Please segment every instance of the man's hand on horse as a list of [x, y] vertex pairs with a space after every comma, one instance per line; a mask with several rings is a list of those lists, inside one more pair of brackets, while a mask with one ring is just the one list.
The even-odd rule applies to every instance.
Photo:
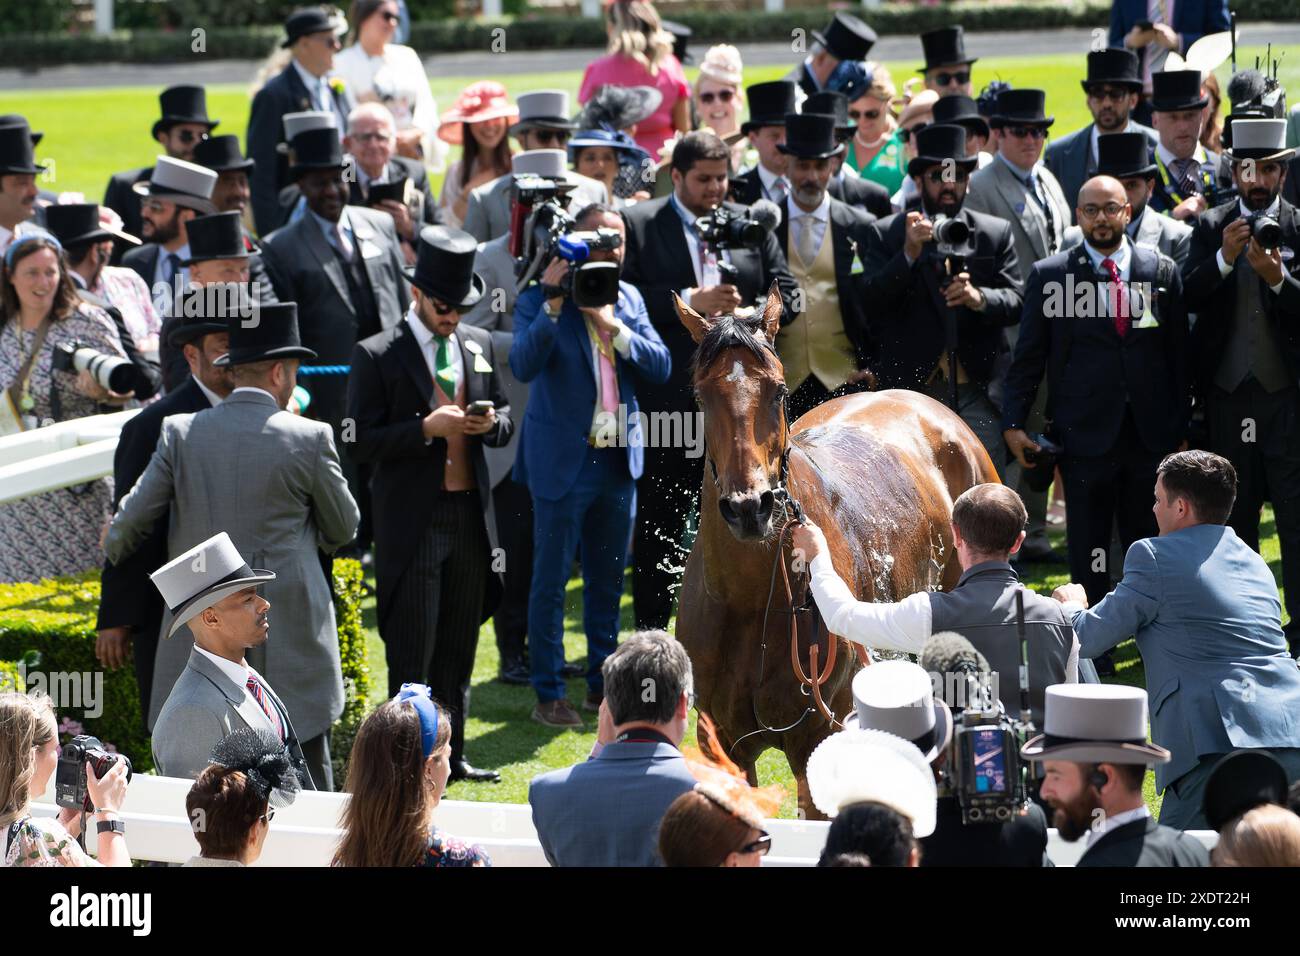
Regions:
[[909, 212], [906, 216], [905, 241], [904, 252], [908, 259], [914, 262], [920, 259], [924, 245], [933, 239], [933, 223], [920, 212]]
[[1018, 462], [1025, 468], [1034, 468], [1034, 464], [1027, 461], [1024, 454], [1027, 449], [1036, 452], [1040, 450], [1040, 446], [1032, 440], [1024, 429], [1016, 428], [1003, 431], [1004, 440]]
[[828, 550], [828, 546], [822, 530], [805, 517], [803, 522], [795, 526], [792, 535], [792, 545], [794, 549], [796, 558], [802, 558], [805, 567], [810, 566], [813, 560], [820, 554]]
[[1086, 609], [1089, 605], [1086, 591], [1082, 585], [1075, 583], [1070, 583], [1057, 587], [1053, 592], [1052, 597], [1059, 602], [1064, 603], [1070, 601], [1081, 603]]
[[965, 307], [977, 311], [983, 311], [986, 301], [982, 291], [971, 283], [969, 272], [962, 272], [954, 277], [944, 290], [945, 304], [951, 308]]

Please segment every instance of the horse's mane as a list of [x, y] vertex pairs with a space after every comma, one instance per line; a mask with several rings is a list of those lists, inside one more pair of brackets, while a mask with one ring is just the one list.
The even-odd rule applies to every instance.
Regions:
[[693, 358], [691, 369], [692, 379], [711, 366], [721, 353], [731, 348], [740, 347], [748, 349], [767, 369], [776, 370], [780, 366], [775, 350], [762, 331], [763, 317], [760, 311], [746, 317], [739, 317], [733, 314], [724, 315], [714, 320], [708, 326]]

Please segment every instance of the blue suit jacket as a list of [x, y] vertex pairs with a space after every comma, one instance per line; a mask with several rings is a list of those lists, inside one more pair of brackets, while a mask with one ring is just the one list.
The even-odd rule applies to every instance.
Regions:
[[[570, 298], [565, 301], [559, 319], [553, 322], [542, 310], [543, 293], [536, 284], [519, 295], [514, 314], [515, 331], [509, 358], [512, 371], [520, 381], [531, 383], [528, 406], [521, 427], [514, 479], [528, 486], [534, 496], [547, 500], [561, 499], [571, 489], [586, 458], [590, 431], [597, 395], [597, 375], [591, 343], [582, 314]], [[620, 297], [614, 313], [630, 330], [630, 347], [627, 357], [615, 352], [620, 402], [627, 410], [626, 448], [629, 471], [634, 480], [642, 474], [644, 456], [636, 389], [637, 376], [659, 385], [668, 380], [672, 365], [668, 350], [651, 324], [640, 292], [627, 282], [620, 282]]]
[[659, 824], [666, 810], [678, 796], [693, 789], [696, 782], [679, 750], [666, 743], [623, 742], [607, 745], [600, 754], [586, 762], [538, 776], [530, 784], [529, 797], [534, 825], [548, 861], [554, 866], [646, 867], [662, 865], [657, 851]]
[[1289, 655], [1280, 623], [1281, 609], [1275, 579], [1263, 559], [1225, 526], [1204, 524], [1133, 543], [1126, 556], [1123, 579], [1113, 593], [1089, 610], [1075, 610], [1071, 620], [1081, 644], [1080, 657], [1093, 658], [1133, 634], [1145, 665], [1153, 741], [1173, 752], [1172, 761], [1155, 767], [1156, 788], [1161, 789], [1195, 767], [1202, 756], [1246, 748], [1300, 747], [1300, 670]]
[[[1228, 0], [1176, 0], [1172, 29], [1182, 37], [1184, 47], [1177, 52], [1185, 55], [1189, 47], [1204, 35], [1228, 31], [1230, 27]], [[1108, 44], [1112, 47], [1123, 47], [1124, 38], [1137, 22], [1149, 19], [1147, 0], [1113, 0], [1111, 11]], [[1142, 69], [1145, 50], [1138, 50], [1139, 70]]]

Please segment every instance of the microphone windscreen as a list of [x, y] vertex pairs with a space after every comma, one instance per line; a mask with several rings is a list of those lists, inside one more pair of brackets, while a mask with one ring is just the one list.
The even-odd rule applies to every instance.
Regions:
[[920, 656], [920, 667], [932, 674], [942, 674], [962, 672], [981, 674], [990, 674], [990, 666], [986, 658], [965, 637], [953, 632], [940, 632], [931, 636], [923, 646]]
[[775, 203], [766, 199], [760, 199], [750, 206], [749, 213], [750, 217], [757, 222], [769, 233], [774, 232], [779, 226], [782, 220], [782, 209]]

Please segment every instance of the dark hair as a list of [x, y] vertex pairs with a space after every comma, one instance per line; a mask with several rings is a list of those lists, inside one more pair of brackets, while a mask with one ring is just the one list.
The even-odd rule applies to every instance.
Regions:
[[[471, 122], [462, 122], [462, 151], [460, 171], [460, 185], [462, 189], [467, 185], [472, 174], [474, 165], [480, 156], [481, 147], [470, 130]], [[512, 167], [512, 161], [509, 135], [503, 135], [490, 154], [483, 154], [494, 172], [500, 175], [510, 174]]]
[[[1147, 769], [1145, 764], [1110, 763], [1106, 761], [1102, 761], [1115, 769], [1120, 783], [1127, 789], [1131, 791], [1138, 791], [1142, 789]], [[1087, 770], [1087, 774], [1100, 773], [1100, 763], [1091, 765]]]
[[604, 215], [611, 215], [617, 218], [621, 218], [621, 213], [615, 207], [608, 203], [600, 202], [593, 202], [581, 208], [573, 217], [575, 224], [581, 225], [587, 218], [598, 213]]
[[350, 44], [358, 42], [361, 24], [367, 20], [387, 3], [395, 0], [354, 0], [349, 9], [347, 18], [350, 28], [347, 39]]
[[605, 661], [602, 668], [606, 700], [615, 725], [638, 721], [656, 724], [665, 724], [672, 720], [682, 693], [692, 693], [693, 680], [690, 660], [684, 648], [675, 638], [661, 630], [647, 630], [633, 633]]
[[1016, 491], [1007, 486], [995, 483], [982, 483], [969, 488], [953, 504], [952, 523], [975, 553], [987, 555], [1008, 553], [1026, 526], [1027, 516], [1025, 505]]
[[1226, 525], [1238, 492], [1235, 468], [1228, 459], [1204, 450], [1190, 450], [1173, 453], [1165, 457], [1158, 467], [1157, 474], [1170, 501], [1177, 498], [1187, 501], [1201, 521], [1208, 524]]
[[831, 868], [854, 867], [866, 868], [872, 865], [869, 857], [862, 853], [841, 853], [831, 857], [820, 860], [817, 866]]
[[202, 855], [206, 858], [236, 858], [247, 843], [249, 833], [268, 809], [268, 800], [259, 793], [244, 772], [215, 764], [205, 768], [195, 781], [186, 797], [186, 810]]
[[673, 801], [661, 820], [658, 844], [659, 854], [666, 867], [717, 867], [722, 865], [730, 853], [739, 851], [745, 844], [752, 826], [697, 789], [682, 794]]
[[873, 866], [896, 867], [907, 866], [911, 852], [918, 847], [910, 821], [900, 813], [880, 803], [865, 801], [844, 806], [832, 821], [827, 834], [827, 838], [818, 866], [826, 866], [832, 858], [848, 853], [865, 854], [871, 861]]
[[70, 276], [66, 260], [54, 240], [44, 236], [21, 239], [22, 245], [13, 251], [11, 262], [0, 267], [0, 325], [20, 314], [21, 306], [11, 276], [20, 262], [29, 256], [43, 249], [55, 251], [60, 271], [60, 276], [49, 314], [52, 321], [58, 321], [67, 318], [76, 312], [81, 302], [74, 283]]
[[699, 161], [730, 160], [730, 150], [720, 138], [711, 132], [697, 130], [686, 134], [674, 146], [671, 158], [671, 168], [685, 174]]

